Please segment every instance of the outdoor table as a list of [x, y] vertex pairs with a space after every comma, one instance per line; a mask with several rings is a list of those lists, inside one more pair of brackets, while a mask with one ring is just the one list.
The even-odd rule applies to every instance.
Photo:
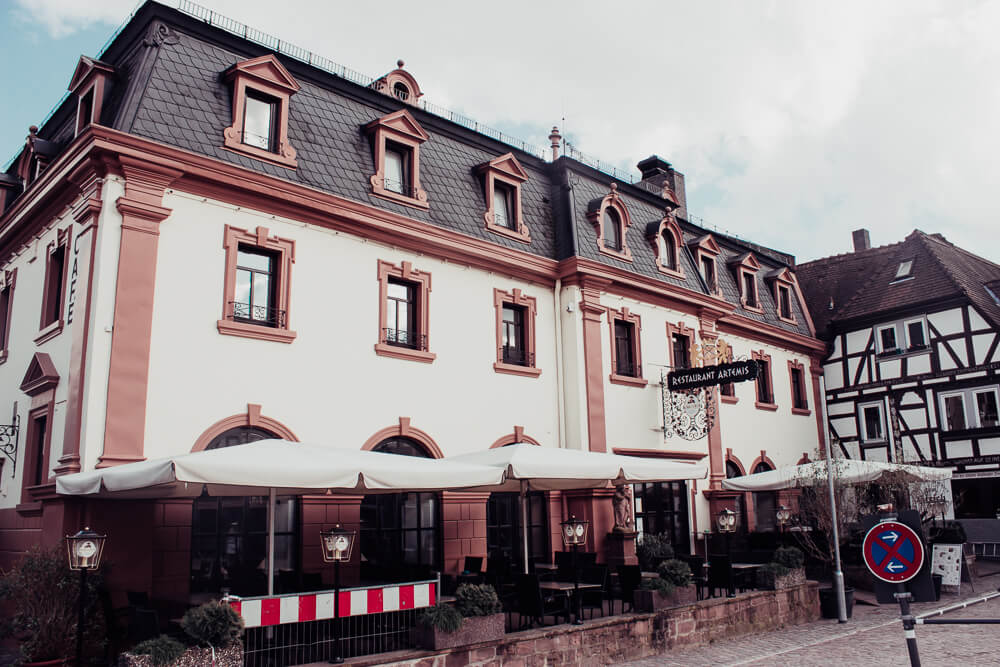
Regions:
[[586, 583], [580, 582], [578, 585], [573, 582], [557, 581], [539, 581], [539, 588], [543, 590], [566, 592], [573, 591], [577, 586], [580, 590], [591, 589], [600, 589], [602, 585], [594, 583]]
[[557, 571], [558, 567], [554, 564], [548, 563], [535, 563], [534, 567], [536, 571], [553, 572]]
[[733, 563], [731, 567], [735, 575], [739, 575], [742, 579], [744, 591], [747, 588], [756, 588], [756, 572], [762, 565], [758, 563]]

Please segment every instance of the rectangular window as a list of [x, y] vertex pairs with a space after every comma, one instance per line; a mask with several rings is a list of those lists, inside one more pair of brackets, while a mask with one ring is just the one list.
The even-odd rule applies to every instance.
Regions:
[[756, 382], [757, 394], [757, 399], [758, 403], [771, 404], [774, 402], [771, 384], [771, 370], [769, 362], [764, 359], [757, 359], [759, 370]]
[[790, 373], [793, 403], [793, 407], [797, 409], [808, 409], [805, 391], [803, 372], [802, 368], [792, 367]]
[[513, 193], [511, 189], [495, 181], [494, 184], [494, 224], [507, 229], [516, 229], [517, 225], [513, 213]]
[[63, 303], [62, 298], [64, 283], [65, 259], [65, 245], [59, 245], [49, 252], [47, 263], [46, 276], [44, 289], [43, 308], [41, 323], [42, 329], [56, 322], [60, 319]]
[[417, 285], [396, 279], [389, 279], [387, 288], [386, 321], [385, 339], [387, 344], [416, 349], [423, 349], [420, 343], [416, 324], [417, 306]]
[[983, 428], [997, 428], [1000, 424], [998, 417], [998, 391], [996, 387], [984, 388], [980, 387], [950, 392], [941, 395], [940, 400], [942, 427], [948, 431]]
[[689, 550], [690, 531], [688, 522], [687, 491], [686, 482], [677, 482], [642, 483], [633, 485], [635, 530], [641, 534], [656, 534], [667, 533], [677, 554], [686, 554]]
[[861, 412], [862, 442], [881, 442], [885, 440], [885, 434], [882, 407], [882, 403], [874, 403], [861, 406]]
[[710, 291], [713, 292], [717, 291], [717, 284], [715, 272], [715, 261], [713, 257], [706, 256], [702, 256], [701, 263], [702, 275]]
[[503, 348], [502, 357], [503, 363], [525, 366], [529, 365], [526, 352], [525, 337], [525, 308], [505, 303], [502, 310], [502, 344]]
[[1000, 421], [998, 421], [998, 403], [996, 390], [988, 390], [975, 393], [978, 424], [978, 428], [995, 428], [1000, 426]]
[[720, 386], [720, 392], [722, 396], [731, 397], [735, 397], [735, 387], [734, 383], [725, 383]]
[[409, 174], [410, 170], [409, 159], [409, 150], [401, 145], [388, 141], [385, 151], [385, 181], [384, 186], [386, 190], [408, 196], [410, 192], [409, 183]]
[[962, 430], [967, 428], [965, 409], [965, 402], [963, 393], [955, 395], [945, 396], [942, 399], [944, 407], [945, 417], [946, 429], [950, 431], [955, 430]]
[[383, 495], [365, 496], [360, 509], [360, 543], [361, 557], [368, 576], [378, 578], [398, 577], [402, 566], [417, 566], [440, 569], [441, 520], [437, 493], [421, 492], [409, 492]]
[[691, 367], [690, 358], [690, 340], [688, 336], [674, 333], [672, 337], [673, 368], [678, 369], [685, 369]]
[[47, 480], [46, 451], [47, 423], [48, 421], [47, 415], [42, 415], [33, 419], [32, 424], [32, 452], [33, 456], [31, 476], [29, 477], [30, 485], [35, 486], [43, 484]]
[[243, 143], [270, 152], [276, 152], [276, 122], [278, 107], [278, 102], [272, 98], [248, 90], [245, 103], [243, 127]]
[[12, 306], [12, 286], [8, 284], [0, 292], [0, 358], [3, 358], [8, 348], [9, 339], [9, 324], [11, 316]]
[[908, 350], [923, 349], [927, 345], [923, 319], [906, 322], [906, 328], [908, 344]]
[[614, 324], [615, 332], [616, 366], [616, 375], [631, 377], [639, 377], [634, 351], [635, 347], [635, 327], [631, 322], [615, 320]]
[[743, 272], [744, 301], [746, 306], [755, 308], [758, 307], [758, 303], [756, 291], [756, 283], [754, 274]]
[[94, 94], [94, 88], [92, 87], [80, 100], [79, 104], [77, 134], [89, 124], [92, 122]]
[[276, 262], [273, 255], [254, 249], [241, 247], [237, 254], [236, 276], [233, 313], [236, 320], [272, 326], [278, 326], [278, 315], [274, 306], [276, 282]]
[[778, 286], [779, 304], [779, 317], [786, 319], [792, 319], [792, 313], [790, 293], [790, 288], [783, 286]]
[[879, 341], [881, 353], [892, 353], [898, 350], [895, 326], [885, 327], [879, 329]]

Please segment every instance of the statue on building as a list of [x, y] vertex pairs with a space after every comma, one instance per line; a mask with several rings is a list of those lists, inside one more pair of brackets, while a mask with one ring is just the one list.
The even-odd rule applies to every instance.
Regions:
[[614, 518], [615, 522], [613, 530], [620, 532], [631, 532], [633, 523], [632, 516], [632, 494], [630, 485], [617, 485], [613, 498]]

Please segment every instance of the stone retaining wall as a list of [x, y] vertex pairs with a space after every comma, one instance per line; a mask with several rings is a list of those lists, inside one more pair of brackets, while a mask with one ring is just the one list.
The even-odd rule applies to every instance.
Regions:
[[479, 667], [530, 667], [554, 665], [605, 665], [652, 656], [674, 648], [705, 644], [721, 637], [730, 638], [812, 621], [819, 618], [818, 583], [811, 582], [778, 591], [753, 591], [731, 599], [717, 598], [651, 613], [619, 615], [585, 622], [582, 626], [565, 625], [508, 634], [501, 642], [494, 644], [479, 644], [444, 651], [386, 654], [348, 661], [351, 666], [392, 665], [400, 667], [454, 667], [460, 665]]

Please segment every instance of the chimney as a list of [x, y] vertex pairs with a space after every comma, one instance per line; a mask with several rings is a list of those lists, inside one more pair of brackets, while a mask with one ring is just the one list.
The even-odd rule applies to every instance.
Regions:
[[673, 169], [670, 163], [656, 155], [652, 155], [636, 164], [642, 175], [641, 181], [659, 189], [668, 188], [670, 192], [663, 192], [663, 196], [668, 199], [672, 199], [677, 206], [676, 214], [682, 218], [687, 218], [685, 184], [683, 174]]
[[559, 157], [559, 152], [561, 137], [557, 126], [553, 126], [552, 131], [548, 138], [550, 139], [552, 152], [552, 162], [556, 161]]
[[871, 248], [869, 232], [867, 229], [860, 229], [852, 232], [854, 248], [854, 252], [858, 252], [870, 249]]

